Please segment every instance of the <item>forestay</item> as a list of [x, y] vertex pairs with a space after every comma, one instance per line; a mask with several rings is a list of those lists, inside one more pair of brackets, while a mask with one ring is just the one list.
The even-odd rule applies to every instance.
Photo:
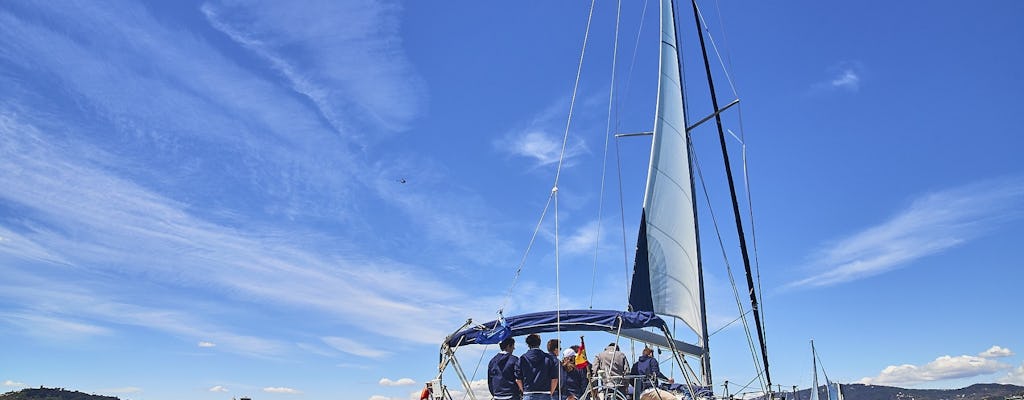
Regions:
[[683, 104], [674, 15], [670, 0], [663, 0], [661, 7], [661, 40], [659, 85], [651, 156], [633, 278], [629, 301], [632, 310], [652, 311], [660, 315], [675, 316], [685, 322], [700, 338], [705, 337], [701, 303], [701, 291], [698, 261], [696, 227], [686, 132], [686, 120]]

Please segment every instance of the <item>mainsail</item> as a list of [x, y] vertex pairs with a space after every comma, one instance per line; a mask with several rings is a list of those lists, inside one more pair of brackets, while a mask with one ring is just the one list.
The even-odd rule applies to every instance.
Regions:
[[629, 302], [633, 311], [652, 311], [658, 314], [677, 317], [687, 324], [700, 338], [704, 337], [705, 325], [701, 306], [702, 298], [697, 249], [697, 237], [689, 154], [674, 14], [671, 0], [661, 0], [661, 15], [660, 76], [650, 162]]

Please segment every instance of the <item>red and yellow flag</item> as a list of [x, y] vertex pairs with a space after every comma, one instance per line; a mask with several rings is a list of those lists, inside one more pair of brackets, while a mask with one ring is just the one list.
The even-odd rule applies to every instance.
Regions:
[[584, 340], [582, 335], [581, 338], [581, 343], [577, 352], [575, 360], [575, 364], [577, 369], [585, 369], [589, 364], [585, 349], [585, 345]]

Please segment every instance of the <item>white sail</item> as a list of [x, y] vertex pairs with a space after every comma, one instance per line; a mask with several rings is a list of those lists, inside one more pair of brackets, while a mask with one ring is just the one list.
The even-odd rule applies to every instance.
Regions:
[[[673, 11], [670, 0], [661, 0], [661, 38], [659, 87], [652, 143], [652, 151], [644, 202], [644, 214], [638, 246], [637, 263], [646, 263], [646, 272], [642, 267], [635, 270], [630, 302], [635, 308], [651, 310], [659, 314], [679, 317], [701, 338], [704, 329], [697, 258], [697, 241], [684, 108]], [[634, 302], [634, 296], [645, 298]]]
[[843, 398], [841, 391], [840, 384], [835, 382], [827, 382], [828, 400], [842, 400]]
[[810, 400], [819, 400], [819, 385], [817, 371], [817, 358], [816, 351], [814, 347], [814, 343], [812, 339], [811, 343], [812, 351], [812, 360], [813, 376]]

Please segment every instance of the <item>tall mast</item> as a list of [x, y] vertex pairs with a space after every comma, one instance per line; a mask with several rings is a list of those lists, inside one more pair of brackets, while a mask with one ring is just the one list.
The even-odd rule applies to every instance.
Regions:
[[741, 215], [738, 202], [722, 123], [720, 115], [720, 108], [718, 103], [700, 19], [699, 11], [695, 0], [691, 0], [694, 16], [703, 57], [704, 65], [720, 141], [732, 203], [737, 232], [746, 275], [751, 305], [760, 344], [765, 375], [767, 384], [766, 388], [770, 393], [772, 384], [770, 376], [766, 345], [751, 268], [745, 237]]

